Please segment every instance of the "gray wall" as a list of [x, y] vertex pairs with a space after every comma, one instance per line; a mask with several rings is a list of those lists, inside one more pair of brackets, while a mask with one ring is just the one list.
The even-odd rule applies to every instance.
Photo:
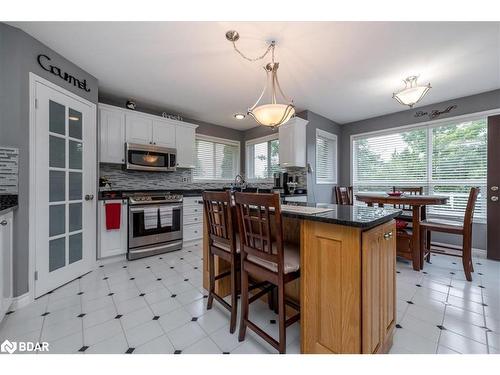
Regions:
[[[310, 111], [306, 111], [306, 119], [309, 121], [306, 127], [306, 139], [307, 145], [306, 149], [307, 159], [307, 164], [311, 166], [312, 170], [312, 173], [308, 173], [307, 183], [308, 195], [308, 201], [314, 202], [335, 203], [335, 197], [333, 191], [334, 184], [316, 184], [316, 129], [320, 129], [328, 132], [337, 135], [338, 146], [338, 160], [341, 160], [343, 155], [340, 151], [341, 135], [342, 126], [322, 116]], [[338, 162], [337, 168], [339, 168], [340, 163]]]
[[[350, 137], [357, 134], [382, 130], [429, 121], [429, 117], [425, 116], [416, 118], [414, 114], [418, 111], [430, 112], [435, 109], [441, 110], [455, 104], [457, 108], [446, 114], [439, 117], [441, 119], [496, 109], [500, 109], [500, 90], [492, 91], [416, 108], [373, 118], [341, 125], [342, 139], [340, 143], [341, 151], [339, 154], [340, 170], [340, 185], [347, 186], [351, 184], [350, 151]], [[473, 233], [473, 247], [481, 249], [486, 249], [486, 224], [474, 224]], [[460, 238], [456, 236], [440, 234], [436, 234], [434, 241], [446, 242], [458, 245], [460, 244]]]
[[[32, 72], [92, 102], [97, 104], [98, 92], [98, 84], [97, 79], [19, 29], [0, 23], [0, 145], [19, 148], [19, 208], [15, 211], [14, 240], [14, 296], [18, 296], [28, 292], [29, 253], [28, 242], [29, 209], [28, 205], [29, 191], [29, 72]], [[66, 82], [41, 68], [37, 62], [37, 56], [41, 53], [48, 55], [55, 64], [76, 77], [86, 78], [91, 91], [87, 93]]]

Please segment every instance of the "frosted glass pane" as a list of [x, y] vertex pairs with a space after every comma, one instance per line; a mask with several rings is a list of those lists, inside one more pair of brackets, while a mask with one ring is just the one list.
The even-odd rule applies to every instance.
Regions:
[[69, 168], [74, 169], [82, 169], [82, 148], [83, 146], [81, 142], [71, 141], [70, 139], [69, 144]]
[[69, 264], [73, 263], [82, 259], [82, 233], [78, 233], [78, 234], [71, 235], [69, 238]]
[[65, 168], [65, 139], [53, 136], [49, 136], [49, 166], [59, 168]]
[[49, 171], [49, 202], [65, 201], [65, 171]]
[[73, 138], [82, 139], [82, 114], [79, 112], [70, 108], [69, 111], [69, 136]]
[[49, 128], [50, 132], [59, 133], [57, 134], [65, 135], [65, 107], [62, 105], [53, 101], [49, 101]]
[[65, 266], [65, 242], [67, 238], [63, 237], [58, 239], [52, 240], [49, 241], [49, 272], [51, 272]]
[[81, 200], [82, 198], [82, 173], [78, 172], [69, 172], [69, 200]]
[[69, 204], [69, 231], [71, 232], [76, 231], [82, 229], [82, 203], [71, 203], [73, 204]]
[[64, 204], [58, 205], [49, 206], [49, 236], [54, 236], [59, 235], [65, 233], [65, 205]]

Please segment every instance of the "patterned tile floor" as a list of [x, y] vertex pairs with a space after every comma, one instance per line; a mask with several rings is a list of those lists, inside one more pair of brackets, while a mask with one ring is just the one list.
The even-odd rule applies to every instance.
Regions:
[[[13, 341], [46, 341], [50, 343], [50, 353], [178, 353], [275, 353], [274, 349], [249, 330], [245, 342], [238, 342], [237, 333], [230, 335], [228, 327], [229, 313], [215, 302], [212, 310], [206, 311], [206, 292], [202, 286], [202, 243], [194, 243], [180, 251], [131, 262], [123, 261], [102, 265], [92, 272], [37, 300], [29, 306], [10, 313], [0, 325], [0, 342], [6, 339]], [[398, 324], [391, 353], [500, 353], [500, 263], [481, 259], [474, 259], [476, 271], [472, 284], [465, 281], [459, 259], [434, 255], [431, 265], [427, 265], [424, 272], [414, 272], [408, 263], [398, 262], [397, 287], [398, 296], [397, 300]], [[276, 316], [264, 303], [257, 302], [251, 306], [250, 316], [276, 338], [277, 333]], [[300, 325], [296, 323], [287, 329], [287, 353], [299, 353]]]

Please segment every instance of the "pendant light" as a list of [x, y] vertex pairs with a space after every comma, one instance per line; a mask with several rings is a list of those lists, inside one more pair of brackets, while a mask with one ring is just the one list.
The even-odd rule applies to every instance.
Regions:
[[427, 85], [421, 86], [418, 85], [417, 80], [418, 76], [411, 76], [402, 81], [405, 83], [405, 88], [396, 93], [393, 93], [393, 98], [398, 102], [403, 105], [407, 105], [411, 108], [423, 98], [431, 88], [430, 82]]
[[[283, 92], [280, 86], [277, 74], [279, 63], [274, 60], [275, 41], [271, 42], [264, 54], [256, 58], [247, 58], [236, 46], [236, 42], [239, 38], [239, 32], [232, 30], [226, 33], [226, 39], [232, 43], [235, 51], [248, 61], [255, 61], [263, 59], [271, 51], [271, 62], [265, 65], [264, 69], [266, 73], [266, 82], [260, 95], [254, 105], [248, 109], [248, 114], [260, 125], [274, 128], [282, 125], [289, 121], [295, 114], [295, 107], [292, 100], [287, 97]], [[268, 102], [265, 102], [266, 98], [268, 98]]]

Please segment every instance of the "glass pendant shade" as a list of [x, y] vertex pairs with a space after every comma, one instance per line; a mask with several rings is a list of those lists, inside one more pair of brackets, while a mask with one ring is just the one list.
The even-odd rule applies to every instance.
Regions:
[[259, 124], [273, 127], [281, 125], [289, 121], [291, 117], [295, 114], [295, 110], [293, 105], [281, 104], [266, 104], [255, 107], [252, 111], [251, 115]]
[[[271, 62], [264, 67], [267, 77], [266, 84], [260, 96], [254, 106], [248, 109], [248, 114], [253, 117], [256, 122], [261, 125], [271, 127], [278, 127], [289, 121], [295, 114], [295, 108], [292, 101], [285, 96], [280, 87], [277, 74], [279, 63]], [[269, 86], [271, 87], [270, 94], [270, 103], [266, 104], [262, 104], [260, 103], [263, 97], [264, 97]], [[277, 103], [277, 94], [280, 94], [283, 100], [287, 104]]]
[[423, 86], [418, 86], [416, 76], [411, 76], [404, 80], [406, 87], [402, 90], [398, 92], [393, 94], [393, 98], [401, 104], [407, 105], [411, 108], [422, 99], [431, 88], [430, 84]]

